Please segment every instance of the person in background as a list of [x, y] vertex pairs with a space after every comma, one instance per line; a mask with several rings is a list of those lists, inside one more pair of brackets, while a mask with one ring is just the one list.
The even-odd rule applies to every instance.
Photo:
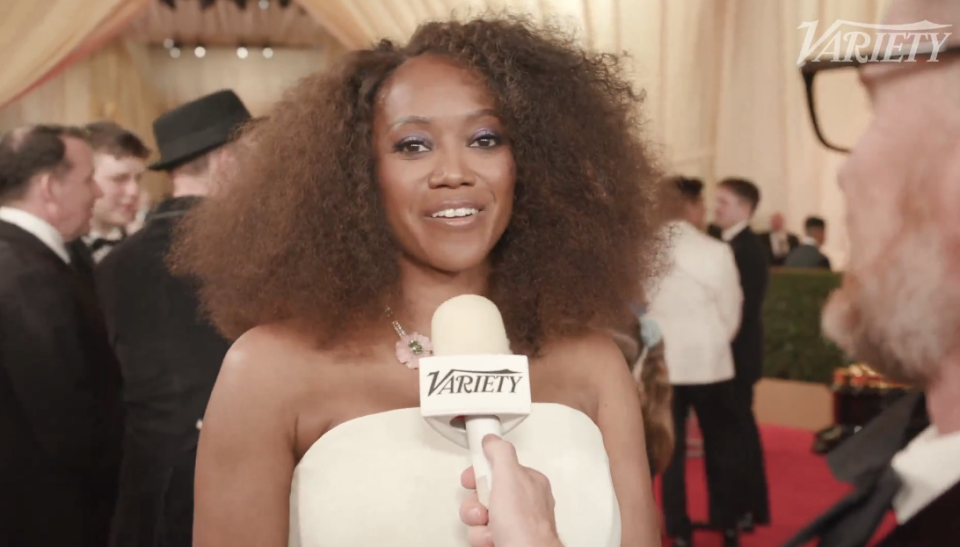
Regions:
[[805, 220], [805, 233], [803, 244], [792, 250], [785, 260], [783, 265], [788, 268], [821, 269], [831, 270], [830, 260], [820, 250], [825, 241], [826, 235], [826, 224], [824, 220], [818, 217], [812, 216]]
[[102, 194], [93, 179], [94, 162], [83, 131], [78, 128], [42, 125], [16, 129], [0, 138], [0, 546], [61, 546], [102, 547], [106, 544], [115, 502], [123, 425], [119, 400], [120, 370], [110, 347], [91, 278], [75, 269], [65, 243], [87, 232], [94, 202]]
[[94, 153], [94, 178], [103, 195], [96, 201], [91, 222], [91, 230], [81, 238], [89, 251], [94, 263], [98, 263], [120, 242], [127, 236], [126, 227], [136, 219], [141, 194], [140, 181], [145, 168], [145, 162], [151, 152], [139, 137], [130, 131], [111, 121], [101, 121], [86, 125], [87, 139]]
[[[764, 353], [764, 333], [762, 313], [769, 277], [769, 263], [760, 239], [749, 226], [760, 200], [760, 191], [754, 183], [744, 179], [730, 178], [722, 180], [716, 192], [715, 212], [716, 224], [721, 228], [721, 238], [732, 248], [739, 276], [743, 299], [740, 329], [731, 343], [735, 369], [734, 393], [737, 427], [741, 454], [737, 460], [740, 466], [741, 486], [745, 505], [740, 527], [746, 531], [751, 531], [754, 525], [768, 524], [770, 520], [769, 497], [759, 430], [753, 412], [754, 386], [762, 378]], [[707, 452], [705, 456], [707, 467], [720, 465]]]
[[779, 212], [772, 215], [770, 221], [771, 231], [758, 234], [763, 244], [768, 256], [771, 266], [782, 266], [786, 258], [794, 249], [800, 245], [800, 241], [797, 235], [786, 230], [783, 215]]
[[643, 419], [647, 453], [651, 476], [661, 475], [669, 464], [674, 447], [673, 426], [671, 415], [671, 388], [668, 377], [664, 358], [665, 352], [662, 334], [656, 322], [649, 318], [642, 306], [631, 306], [631, 314], [622, 328], [611, 331], [614, 340], [624, 355], [638, 388]]
[[111, 544], [115, 547], [190, 547], [193, 517], [193, 478], [199, 432], [208, 400], [229, 344], [201, 314], [193, 280], [172, 275], [164, 262], [175, 230], [185, 215], [209, 195], [218, 191], [234, 164], [233, 139], [250, 115], [234, 92], [223, 91], [195, 100], [167, 113], [153, 123], [161, 158], [149, 168], [170, 173], [174, 196], [158, 204], [146, 220], [144, 227], [109, 254], [97, 267], [96, 274], [112, 343], [122, 366], [124, 381], [124, 402], [129, 414], [120, 483], [119, 506]]
[[[920, 43], [908, 63], [870, 62], [855, 69], [872, 103], [873, 119], [837, 174], [848, 208], [845, 216], [851, 251], [840, 288], [831, 295], [823, 314], [823, 332], [854, 358], [869, 365], [892, 380], [911, 384], [924, 395], [903, 397], [906, 406], [896, 403], [838, 449], [846, 451], [844, 462], [856, 488], [784, 545], [791, 547], [810, 545], [813, 538], [819, 538], [818, 546], [938, 547], [957, 544], [960, 533], [960, 312], [960, 235], [956, 216], [960, 206], [960, 124], [960, 46], [955, 38], [944, 38], [935, 50], [929, 42]], [[883, 24], [904, 25], [931, 20], [946, 27], [960, 25], [960, 3], [950, 0], [894, 0]], [[925, 404], [931, 425], [917, 435], [914, 430], [916, 409], [912, 403]], [[885, 515], [892, 509], [897, 525], [884, 537], [876, 537]], [[871, 426], [881, 419], [885, 428], [875, 429]], [[856, 459], [872, 465], [851, 465]], [[855, 443], [850, 453], [846, 443]]]
[[666, 340], [666, 367], [673, 390], [672, 409], [673, 437], [676, 441], [672, 459], [663, 479], [663, 499], [667, 533], [677, 547], [692, 546], [693, 526], [688, 516], [686, 500], [686, 422], [691, 408], [696, 412], [703, 438], [703, 448], [707, 458], [710, 523], [724, 531], [725, 545], [734, 546], [738, 544], [739, 495], [738, 438], [734, 383], [735, 370], [731, 344], [740, 327], [743, 299], [737, 267], [731, 247], [697, 230], [704, 223], [705, 209], [702, 193], [703, 184], [696, 179], [676, 178], [667, 181], [667, 192], [675, 206], [674, 220], [667, 225], [672, 237], [670, 269], [651, 293], [649, 317], [659, 325]]
[[144, 189], [142, 189], [140, 195], [137, 213], [134, 220], [125, 228], [128, 235], [132, 235], [141, 229], [143, 226], [149, 213], [153, 206], [153, 198], [150, 193]]

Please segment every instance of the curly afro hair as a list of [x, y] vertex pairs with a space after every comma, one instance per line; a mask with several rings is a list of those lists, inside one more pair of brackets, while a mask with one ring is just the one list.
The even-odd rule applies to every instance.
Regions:
[[287, 321], [306, 326], [321, 346], [338, 345], [385, 320], [384, 307], [398, 303], [400, 250], [389, 229], [376, 179], [373, 123], [378, 93], [394, 71], [408, 59], [425, 54], [444, 55], [480, 75], [487, 85], [511, 142], [516, 168], [515, 202], [510, 223], [491, 255], [490, 297], [500, 308], [515, 350], [534, 354], [548, 340], [618, 323], [659, 261], [662, 246], [657, 209], [661, 175], [642, 138], [640, 110], [642, 95], [631, 88], [618, 55], [587, 53], [559, 29], [536, 27], [523, 18], [496, 14], [464, 22], [435, 22], [422, 25], [404, 47], [385, 40], [370, 49], [348, 53], [333, 69], [304, 79], [287, 92], [268, 119], [257, 126], [257, 147], [243, 158], [226, 194], [205, 201], [181, 223], [171, 258], [175, 272], [200, 277], [202, 302], [220, 331], [231, 339], [258, 325]]

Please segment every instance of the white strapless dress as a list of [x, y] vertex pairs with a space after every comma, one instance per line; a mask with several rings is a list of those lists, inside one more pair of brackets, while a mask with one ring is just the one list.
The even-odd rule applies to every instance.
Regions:
[[[471, 464], [468, 451], [443, 438], [422, 419], [417, 407], [380, 413], [351, 420], [330, 430], [311, 447], [295, 469], [290, 500], [290, 547], [467, 547], [466, 527], [459, 520], [459, 503], [468, 492], [460, 486], [461, 472]], [[555, 514], [560, 538], [565, 547], [619, 547], [621, 532], [620, 514], [601, 433], [591, 419], [583, 413], [561, 404], [534, 403], [531, 415], [504, 438], [515, 444], [521, 463], [545, 474], [550, 480], [556, 502]]]

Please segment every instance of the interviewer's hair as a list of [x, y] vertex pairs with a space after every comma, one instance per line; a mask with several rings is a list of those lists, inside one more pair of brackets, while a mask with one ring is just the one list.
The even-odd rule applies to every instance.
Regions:
[[241, 158], [229, 191], [201, 204], [182, 222], [172, 258], [175, 272], [197, 275], [202, 282], [202, 299], [219, 329], [231, 339], [258, 325], [286, 321], [305, 326], [320, 346], [355, 343], [358, 333], [385, 321], [385, 306], [399, 306], [399, 248], [390, 231], [376, 176], [373, 122], [381, 90], [397, 68], [407, 60], [422, 55], [445, 56], [477, 74], [486, 85], [509, 136], [516, 174], [513, 213], [506, 231], [491, 253], [490, 298], [499, 306], [515, 351], [534, 354], [546, 340], [612, 324], [659, 263], [662, 248], [657, 215], [660, 174], [641, 134], [640, 105], [643, 96], [634, 90], [618, 56], [583, 51], [574, 38], [555, 30], [536, 28], [524, 19], [502, 16], [459, 22], [431, 22], [420, 27], [406, 46], [384, 40], [371, 48], [346, 54], [332, 69], [307, 78], [291, 89], [256, 130], [256, 145]]

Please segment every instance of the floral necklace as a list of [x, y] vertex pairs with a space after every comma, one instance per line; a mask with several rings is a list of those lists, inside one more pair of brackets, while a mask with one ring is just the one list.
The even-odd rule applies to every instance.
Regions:
[[428, 357], [433, 355], [432, 343], [429, 338], [416, 332], [407, 334], [395, 317], [391, 309], [387, 306], [386, 313], [391, 322], [394, 329], [400, 339], [396, 343], [396, 355], [398, 360], [410, 369], [417, 369], [419, 366], [419, 361], [420, 357]]

